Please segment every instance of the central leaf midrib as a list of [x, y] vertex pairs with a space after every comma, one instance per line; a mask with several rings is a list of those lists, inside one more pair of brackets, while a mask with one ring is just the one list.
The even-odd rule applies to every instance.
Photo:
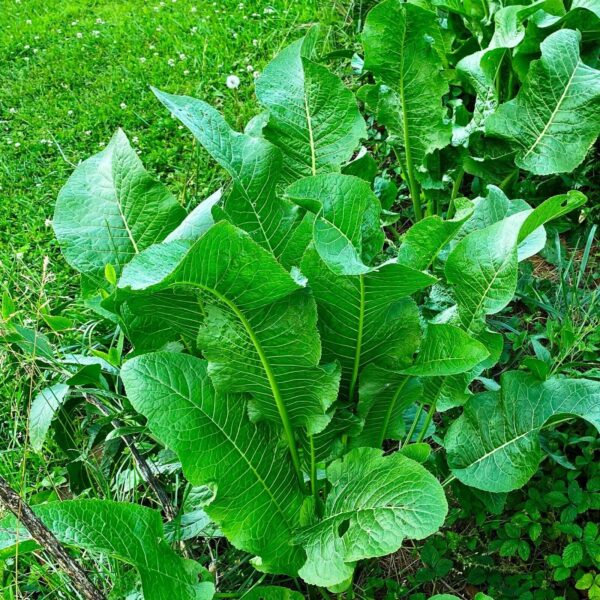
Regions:
[[359, 275], [359, 309], [356, 344], [351, 380], [349, 390], [349, 400], [352, 401], [355, 393], [356, 384], [358, 379], [358, 373], [360, 365], [362, 346], [362, 341], [364, 329], [365, 305], [365, 290], [364, 275]]
[[197, 283], [189, 282], [184, 282], [188, 285], [202, 289], [212, 294], [229, 307], [238, 318], [246, 330], [257, 352], [266, 375], [284, 428], [291, 457], [296, 473], [301, 485], [304, 485], [298, 452], [295, 443], [295, 438], [292, 425], [276, 379], [270, 363], [259, 340], [250, 323], [238, 306], [232, 301], [217, 290], [211, 287]]
[[552, 124], [571, 86], [576, 73], [581, 61], [578, 59], [561, 96], [559, 99], [555, 108], [552, 112], [546, 124], [540, 134], [536, 137], [535, 141], [529, 149], [523, 156], [523, 161], [527, 158], [539, 144]]
[[408, 375], [398, 387], [398, 388], [389, 404], [388, 409], [385, 416], [382, 428], [380, 434], [378, 442], [378, 446], [382, 446], [386, 434], [393, 409], [400, 395], [406, 384], [409, 379]]
[[304, 107], [308, 131], [309, 137], [309, 143], [311, 155], [311, 171], [313, 176], [317, 175], [316, 160], [316, 150], [314, 142], [313, 130], [312, 125], [312, 119], [309, 107], [307, 94], [306, 91], [306, 83], [304, 79], [303, 99], [304, 101]]
[[274, 503], [285, 522], [291, 530], [293, 527], [289, 522], [285, 513], [264, 479], [261, 476], [242, 450], [230, 436], [214, 418], [203, 409], [201, 405], [194, 402], [172, 386], [168, 385], [157, 377], [151, 374], [147, 374], [148, 378], [152, 379], [158, 383], [165, 386], [187, 403], [200, 412], [207, 418], [233, 447], [248, 466], [257, 480], [262, 486]]

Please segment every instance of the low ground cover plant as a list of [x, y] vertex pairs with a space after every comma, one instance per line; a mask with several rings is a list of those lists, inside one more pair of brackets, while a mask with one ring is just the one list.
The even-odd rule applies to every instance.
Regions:
[[[190, 557], [184, 542], [198, 536], [222, 535], [276, 586], [257, 586], [245, 598], [303, 597], [315, 591], [353, 594], [353, 580], [364, 561], [397, 552], [405, 540], [424, 540], [443, 528], [448, 512], [447, 491], [454, 480], [491, 500], [524, 486], [536, 473], [544, 452], [541, 433], [576, 417], [600, 429], [600, 382], [574, 371], [569, 378], [544, 363], [543, 345], [538, 360], [498, 370], [507, 341], [493, 318], [511, 304], [518, 290], [519, 265], [546, 248], [546, 224], [581, 212], [587, 199], [568, 174], [582, 168], [599, 129], [600, 73], [580, 58], [591, 46], [580, 27], [595, 14], [583, 6], [554, 15], [543, 2], [494, 10], [458, 3], [406, 3], [384, 0], [368, 13], [362, 35], [363, 54], [352, 61], [360, 83], [355, 94], [320, 58], [318, 27], [282, 50], [258, 78], [255, 92], [263, 110], [240, 132], [233, 130], [217, 110], [201, 100], [155, 89], [156, 97], [228, 174], [230, 183], [187, 213], [167, 188], [146, 171], [123, 131], [117, 131], [106, 149], [78, 165], [57, 199], [53, 228], [65, 258], [82, 277], [82, 299], [113, 331], [108, 350], [61, 357], [46, 387], [32, 403], [29, 433], [33, 449], [41, 450], [55, 415], [84, 401], [117, 427], [103, 442], [134, 439], [145, 428], [181, 468], [192, 489], [191, 509], [164, 527], [158, 511], [131, 503], [85, 498], [40, 504], [34, 511], [62, 543], [111, 556], [136, 568], [145, 599], [210, 598], [222, 592], [209, 567]], [[48, 339], [11, 320], [10, 300], [5, 298], [6, 340], [35, 352], [40, 360], [56, 365], [55, 351]], [[39, 547], [13, 516], [0, 524], [0, 559]], [[412, 208], [410, 227], [397, 207], [398, 185], [406, 187]], [[568, 569], [583, 541], [552, 567]], [[537, 188], [533, 205], [508, 193]], [[535, 176], [559, 176], [560, 184], [543, 187]], [[73, 482], [85, 489], [85, 475], [72, 470]], [[578, 585], [594, 588], [593, 570]], [[48, 325], [60, 329], [60, 321], [48, 314]], [[587, 566], [598, 562], [592, 549]], [[468, 200], [465, 176], [472, 181]]]

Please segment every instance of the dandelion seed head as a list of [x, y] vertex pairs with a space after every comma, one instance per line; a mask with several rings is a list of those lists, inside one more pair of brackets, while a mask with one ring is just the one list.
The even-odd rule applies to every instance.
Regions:
[[226, 86], [230, 89], [236, 89], [238, 88], [240, 84], [240, 80], [238, 76], [232, 74], [227, 77], [226, 82]]

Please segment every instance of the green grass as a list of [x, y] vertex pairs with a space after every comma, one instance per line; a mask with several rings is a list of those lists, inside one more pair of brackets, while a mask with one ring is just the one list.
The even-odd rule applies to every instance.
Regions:
[[[50, 288], [56, 298], [71, 281], [72, 272], [66, 268], [53, 241], [50, 222], [57, 193], [77, 163], [102, 149], [117, 128], [122, 127], [138, 149], [146, 168], [162, 177], [187, 206], [196, 202], [219, 186], [220, 174], [201, 152], [195, 152], [190, 135], [174, 122], [148, 89], [150, 85], [173, 92], [197, 96], [220, 108], [232, 124], [240, 129], [258, 109], [254, 97], [254, 77], [283, 44], [298, 36], [313, 22], [321, 21], [330, 40], [351, 19], [351, 3], [346, 1], [318, 2], [314, 0], [235, 1], [173, 0], [151, 2], [111, 0], [97, 1], [3, 1], [0, 18], [0, 115], [2, 127], [0, 161], [0, 272], [4, 285], [13, 288], [16, 298], [28, 297], [33, 290], [20, 289], [19, 279], [28, 271], [41, 272], [44, 255], [49, 256]], [[238, 90], [227, 89], [225, 81], [233, 73], [242, 80]]]

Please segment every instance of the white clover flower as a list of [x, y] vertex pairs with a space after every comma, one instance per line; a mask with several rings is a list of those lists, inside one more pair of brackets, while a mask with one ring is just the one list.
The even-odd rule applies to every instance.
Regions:
[[232, 74], [228, 76], [226, 80], [226, 84], [229, 89], [236, 89], [238, 88], [240, 84], [240, 80], [238, 76]]
[[133, 136], [132, 141], [135, 144], [139, 143], [139, 140], [138, 136]]
[[87, 130], [86, 132], [85, 130], [85, 135], [90, 136], [92, 132], [90, 131], [92, 130]]
[[264, 14], [272, 14], [276, 12], [274, 8], [269, 6], [267, 7], [265, 7], [263, 11]]
[[15, 148], [17, 148], [21, 146], [20, 142], [15, 142], [14, 145]]
[[51, 227], [52, 225], [52, 220], [49, 218], [48, 217], [45, 221], [45, 226], [47, 227]]
[[252, 42], [253, 46], [258, 46], [258, 39], [253, 39]]
[[77, 38], [80, 39], [84, 36], [83, 35], [81, 32], [77, 32], [76, 35]]
[[95, 22], [100, 25], [105, 23], [102, 18], [97, 18]]
[[193, 13], [197, 12], [197, 8], [196, 6], [192, 6], [190, 10]]
[[95, 37], [99, 37], [100, 33], [100, 31], [98, 30], [92, 30], [92, 36]]
[[31, 25], [32, 24], [32, 20], [31, 19], [27, 19], [26, 22], [27, 25]]
[[12, 106], [9, 110], [10, 113], [13, 114], [17, 113], [17, 109], [13, 107]]
[[175, 60], [171, 58], [167, 60], [169, 67], [174, 67], [175, 65]]
[[141, 63], [145, 63], [146, 62], [146, 58], [144, 57], [140, 57], [139, 60]]
[[74, 113], [75, 112], [71, 109], [67, 111], [67, 114], [70, 116], [72, 116]]
[[183, 71], [184, 76], [185, 76], [189, 75], [190, 71], [186, 69], [186, 70]]
[[120, 108], [124, 110], [125, 108], [126, 110], [127, 106], [125, 102], [121, 102], [120, 104]]
[[254, 71], [254, 67], [250, 64], [248, 66], [247, 64], [246, 71], [250, 73]]
[[254, 71], [253, 74], [254, 79], [256, 79], [260, 76], [260, 72], [258, 71]]
[[186, 56], [184, 53], [180, 53], [179, 55], [179, 59], [183, 61], [184, 59], [185, 61], [187, 57]]
[[30, 49], [30, 45], [25, 45], [24, 48], [25, 50], [29, 50]]

